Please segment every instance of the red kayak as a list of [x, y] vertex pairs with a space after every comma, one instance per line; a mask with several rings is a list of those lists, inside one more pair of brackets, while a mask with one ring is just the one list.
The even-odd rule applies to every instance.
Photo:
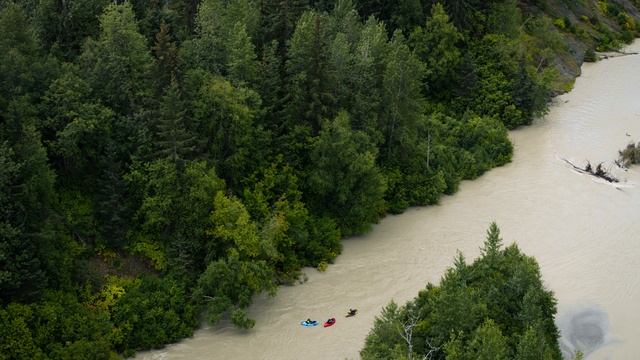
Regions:
[[329, 319], [325, 322], [323, 326], [326, 327], [327, 327], [331, 326], [335, 324], [336, 320], [335, 318], [331, 318]]

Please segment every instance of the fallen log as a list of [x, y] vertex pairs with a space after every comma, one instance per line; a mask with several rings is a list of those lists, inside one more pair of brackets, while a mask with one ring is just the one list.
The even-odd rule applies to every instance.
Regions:
[[598, 52], [596, 53], [599, 58], [604, 59], [614, 58], [633, 55], [638, 55], [638, 52], [632, 52], [614, 51], [610, 51], [608, 52]]
[[562, 158], [562, 160], [569, 164], [572, 168], [580, 173], [586, 174], [603, 179], [611, 183], [618, 183], [619, 179], [610, 174], [607, 170], [604, 169], [602, 165], [604, 163], [599, 163], [594, 170], [592, 166], [588, 160], [586, 166], [582, 168], [574, 164], [566, 159]]
[[627, 170], [628, 172], [628, 166], [625, 166], [625, 164], [619, 160], [615, 160], [614, 163], [616, 166], [626, 172]]

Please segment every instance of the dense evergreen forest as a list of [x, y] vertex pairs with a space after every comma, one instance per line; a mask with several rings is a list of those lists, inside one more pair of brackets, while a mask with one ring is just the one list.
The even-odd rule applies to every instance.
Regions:
[[[409, 206], [436, 203], [441, 195], [454, 193], [462, 179], [473, 179], [491, 168], [509, 162], [513, 151], [506, 130], [527, 124], [545, 111], [552, 94], [568, 90], [586, 51], [614, 49], [637, 36], [638, 0], [399, 0], [164, 0], [0, 0], [0, 349], [0, 359], [112, 359], [190, 336], [203, 310], [212, 323], [225, 316], [244, 329], [255, 325], [244, 311], [256, 293], [274, 293], [278, 285], [295, 282], [303, 266], [325, 267], [340, 253], [342, 237], [363, 233], [385, 213], [400, 213]], [[469, 339], [458, 338], [460, 347]]]
[[513, 359], [520, 360], [562, 360], [558, 340], [559, 332], [554, 322], [556, 311], [556, 301], [552, 293], [544, 289], [538, 265], [535, 259], [522, 254], [515, 244], [503, 248], [498, 227], [494, 222], [490, 227], [480, 257], [468, 265], [463, 255], [459, 253], [454, 264], [443, 277], [439, 286], [429, 285], [415, 298], [400, 308], [393, 302], [383, 309], [381, 316], [377, 318], [361, 353], [363, 360], [388, 359], [499, 360]]

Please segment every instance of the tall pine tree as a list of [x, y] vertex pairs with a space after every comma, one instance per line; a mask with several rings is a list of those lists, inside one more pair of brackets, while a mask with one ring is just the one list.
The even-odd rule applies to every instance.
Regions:
[[152, 49], [155, 59], [154, 77], [156, 82], [156, 90], [161, 93], [165, 88], [171, 86], [172, 80], [178, 77], [178, 52], [177, 47], [172, 38], [169, 26], [165, 22], [161, 22], [160, 29], [155, 36], [155, 43]]
[[427, 20], [424, 28], [416, 28], [410, 38], [414, 51], [426, 66], [425, 86], [424, 87], [425, 93], [434, 98], [439, 99], [445, 99], [451, 97], [451, 88], [455, 85], [455, 81], [458, 68], [461, 62], [461, 53], [457, 46], [462, 39], [462, 36], [450, 21], [441, 3], [433, 4], [430, 17]]
[[156, 127], [156, 138], [154, 142], [156, 147], [155, 156], [160, 159], [167, 159], [177, 167], [181, 167], [182, 163], [189, 158], [195, 147], [195, 138], [186, 127], [185, 121], [186, 111], [185, 106], [181, 98], [179, 89], [176, 81], [172, 80], [162, 99]]
[[80, 60], [81, 66], [84, 72], [84, 78], [88, 79], [95, 96], [120, 114], [130, 116], [141, 110], [149, 99], [151, 86], [151, 72], [153, 65], [153, 61], [147, 47], [146, 39], [139, 33], [132, 7], [128, 2], [121, 5], [113, 4], [109, 5], [100, 19], [101, 34], [97, 40], [90, 40], [87, 44]]
[[289, 58], [286, 65], [288, 78], [288, 89], [289, 101], [287, 113], [290, 126], [300, 126], [308, 128], [311, 134], [317, 134], [324, 119], [332, 118], [335, 113], [334, 106], [332, 69], [329, 60], [329, 53], [330, 37], [328, 19], [325, 15], [311, 11], [303, 14], [296, 26], [296, 30], [289, 43]]

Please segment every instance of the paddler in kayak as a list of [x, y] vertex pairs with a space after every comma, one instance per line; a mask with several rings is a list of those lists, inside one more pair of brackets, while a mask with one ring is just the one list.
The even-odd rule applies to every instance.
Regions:
[[305, 324], [310, 325], [308, 324], [312, 324], [312, 321], [309, 317], [305, 322]]
[[352, 309], [350, 308], [348, 313], [347, 316], [347, 317], [351, 317], [356, 315], [357, 311], [357, 309]]

